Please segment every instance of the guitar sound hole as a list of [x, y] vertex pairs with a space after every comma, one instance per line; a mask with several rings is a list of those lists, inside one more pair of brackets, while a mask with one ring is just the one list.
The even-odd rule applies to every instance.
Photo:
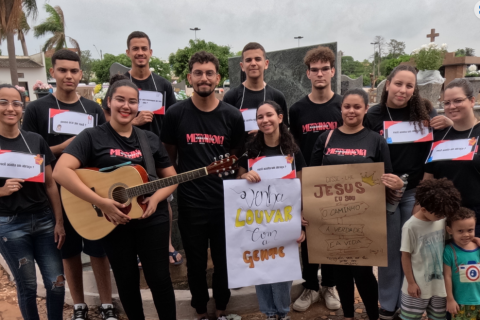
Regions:
[[123, 204], [128, 202], [129, 199], [127, 195], [126, 191], [124, 187], [116, 187], [112, 192], [112, 199], [116, 201]]

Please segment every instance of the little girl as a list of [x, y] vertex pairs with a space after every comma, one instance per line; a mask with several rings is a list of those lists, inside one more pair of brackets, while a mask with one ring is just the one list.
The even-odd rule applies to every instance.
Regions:
[[478, 319], [480, 315], [480, 247], [474, 242], [476, 219], [475, 213], [471, 210], [466, 208], [461, 208], [457, 213], [447, 218], [446, 224], [446, 228], [452, 239], [451, 243], [447, 243], [444, 252], [444, 273], [445, 285], [447, 293], [447, 311], [452, 314], [452, 319], [457, 320], [465, 320]]

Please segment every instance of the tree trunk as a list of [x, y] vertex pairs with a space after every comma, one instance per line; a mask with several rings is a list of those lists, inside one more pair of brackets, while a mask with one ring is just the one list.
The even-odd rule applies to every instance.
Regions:
[[21, 43], [24, 57], [25, 56], [29, 56], [27, 47], [25, 39], [25, 38], [24, 36], [21, 40]]
[[11, 76], [12, 85], [18, 85], [18, 78], [17, 65], [15, 53], [15, 49], [14, 36], [13, 32], [9, 32], [8, 34], [7, 32], [7, 48], [9, 59], [10, 70]]

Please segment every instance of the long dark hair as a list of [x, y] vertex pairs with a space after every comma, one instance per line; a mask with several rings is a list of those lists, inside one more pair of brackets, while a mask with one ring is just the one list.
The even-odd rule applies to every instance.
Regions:
[[19, 93], [21, 100], [23, 100], [23, 96], [21, 92], [14, 86], [10, 84], [1, 84], [0, 86], [0, 90], [5, 88], [14, 89]]
[[[429, 122], [430, 118], [429, 113], [433, 107], [431, 103], [427, 103], [420, 97], [417, 81], [416, 71], [414, 67], [407, 65], [398, 65], [390, 74], [386, 80], [391, 83], [392, 79], [398, 72], [403, 71], [409, 71], [415, 75], [415, 85], [414, 92], [412, 96], [407, 103], [407, 106], [410, 107], [410, 122], [417, 122], [421, 124], [425, 121]], [[385, 84], [382, 94], [380, 103], [383, 112], [387, 112], [387, 106], [388, 92]]]
[[[286, 125], [283, 122], [279, 124], [280, 138], [280, 145], [282, 152], [286, 155], [292, 155], [298, 151], [299, 149], [294, 140], [293, 136], [289, 131]], [[264, 133], [259, 130], [254, 138], [247, 142], [246, 147], [248, 155], [248, 158], [256, 158], [266, 146], [265, 142]], [[257, 108], [257, 112], [260, 107], [267, 104], [271, 106], [275, 111], [278, 115], [282, 114], [284, 118], [288, 115], [283, 115], [283, 110], [275, 101], [268, 100], [261, 103]]]

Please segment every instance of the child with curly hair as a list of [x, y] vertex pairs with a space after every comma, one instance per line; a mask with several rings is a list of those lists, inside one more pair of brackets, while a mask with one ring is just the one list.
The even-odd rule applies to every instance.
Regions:
[[475, 235], [476, 217], [475, 212], [469, 209], [461, 207], [455, 214], [448, 216], [446, 221], [447, 227], [447, 232], [451, 235], [452, 241], [446, 245], [443, 256], [444, 262], [444, 274], [447, 299], [447, 311], [452, 314], [452, 319], [457, 320], [473, 320], [480, 319], [480, 252], [479, 247], [474, 240]]

